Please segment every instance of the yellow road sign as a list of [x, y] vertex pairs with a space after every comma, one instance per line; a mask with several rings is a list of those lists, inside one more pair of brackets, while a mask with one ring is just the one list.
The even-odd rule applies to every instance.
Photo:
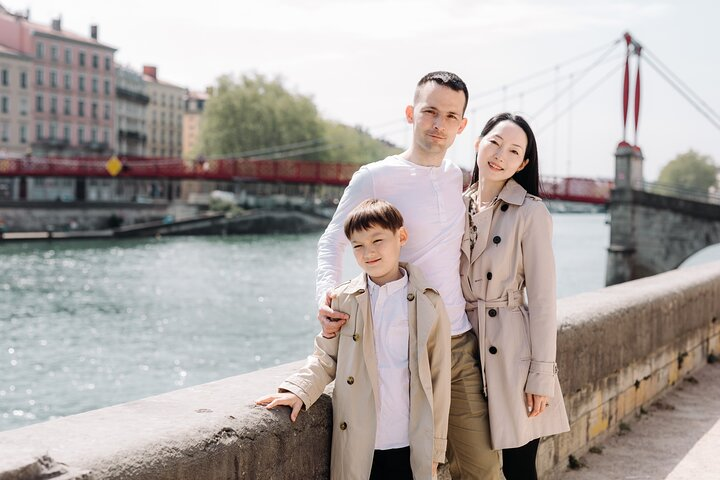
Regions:
[[122, 163], [116, 155], [113, 155], [107, 162], [105, 166], [109, 174], [114, 177], [118, 175], [122, 171], [123, 165]]

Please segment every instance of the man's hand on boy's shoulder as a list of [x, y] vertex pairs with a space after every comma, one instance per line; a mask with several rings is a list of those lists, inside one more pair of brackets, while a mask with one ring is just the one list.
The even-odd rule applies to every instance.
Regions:
[[325, 303], [319, 305], [318, 320], [321, 324], [323, 337], [328, 338], [334, 338], [349, 318], [347, 314], [342, 312], [336, 311], [331, 308], [332, 300], [334, 297], [332, 291], [326, 291]]
[[296, 395], [290, 392], [282, 392], [280, 393], [272, 394], [258, 399], [255, 401], [256, 405], [260, 405], [265, 406], [266, 409], [273, 409], [279, 406], [287, 406], [291, 407], [291, 411], [290, 418], [292, 422], [296, 421], [297, 417], [303, 406], [303, 401]]

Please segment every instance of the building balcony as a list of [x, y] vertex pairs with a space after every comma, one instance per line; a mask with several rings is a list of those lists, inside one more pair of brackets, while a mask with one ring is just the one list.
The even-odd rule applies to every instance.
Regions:
[[40, 138], [31, 144], [33, 148], [48, 149], [64, 149], [69, 147], [70, 145], [69, 141], [64, 139], [58, 138]]
[[118, 136], [120, 140], [132, 140], [142, 142], [147, 142], [147, 135], [141, 132], [133, 130], [126, 130], [120, 129], [118, 132]]
[[143, 105], [147, 105], [151, 99], [148, 96], [138, 92], [131, 91], [121, 87], [116, 87], [116, 95], [119, 99], [123, 99], [125, 100]]

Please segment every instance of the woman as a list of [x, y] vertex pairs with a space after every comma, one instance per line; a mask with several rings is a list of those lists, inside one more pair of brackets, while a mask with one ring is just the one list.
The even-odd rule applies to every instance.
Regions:
[[477, 154], [472, 183], [463, 196], [468, 212], [461, 256], [461, 280], [468, 316], [478, 338], [484, 392], [488, 402], [492, 447], [503, 452], [503, 472], [507, 480], [537, 478], [535, 460], [540, 437], [568, 431], [569, 425], [557, 375], [556, 358], [556, 295], [551, 216], [539, 197], [539, 176], [537, 147], [532, 130], [522, 117], [503, 112], [488, 121], [475, 145]]

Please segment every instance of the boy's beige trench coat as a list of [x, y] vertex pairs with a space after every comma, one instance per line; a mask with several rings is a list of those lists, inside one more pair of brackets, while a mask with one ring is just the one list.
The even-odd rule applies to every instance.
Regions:
[[[299, 396], [307, 409], [320, 397], [326, 385], [334, 379], [331, 466], [331, 480], [368, 480], [371, 470], [375, 443], [376, 407], [379, 403], [378, 371], [375, 353], [370, 301], [366, 278], [364, 274], [336, 288], [332, 308], [349, 314], [350, 318], [335, 338], [327, 339], [318, 334], [315, 340], [315, 350], [304, 367], [280, 385], [280, 390], [287, 390]], [[410, 423], [411, 465], [415, 479], [431, 479], [432, 462], [444, 463], [445, 456], [450, 397], [451, 356], [449, 319], [438, 293], [426, 285], [419, 271], [411, 265], [401, 264], [408, 273], [409, 368], [410, 372]]]
[[[477, 240], [471, 254], [470, 225], [466, 215], [466, 229], [462, 244], [461, 265], [461, 282], [469, 319], [478, 337], [485, 393], [487, 397], [492, 445], [494, 449], [519, 447], [534, 439], [570, 430], [557, 374], [556, 357], [556, 283], [554, 258], [552, 248], [552, 218], [540, 199], [531, 195], [513, 179], [509, 179], [492, 207], [480, 211], [473, 216], [473, 223], [477, 229]], [[528, 418], [525, 393], [547, 396], [549, 405], [539, 416]], [[478, 189], [474, 184], [464, 195], [465, 205], [469, 208], [470, 194]]]

